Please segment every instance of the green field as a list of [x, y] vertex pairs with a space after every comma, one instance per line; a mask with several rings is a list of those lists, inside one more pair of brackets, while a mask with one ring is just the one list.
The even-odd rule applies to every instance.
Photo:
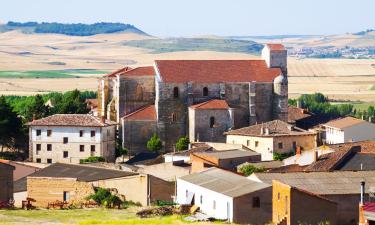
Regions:
[[105, 74], [108, 72], [106, 71], [87, 69], [70, 69], [68, 70], [55, 70], [33, 71], [0, 71], [0, 78], [70, 78], [79, 77], [82, 75], [96, 75]]
[[176, 215], [163, 217], [158, 217], [146, 219], [141, 219], [134, 214], [140, 209], [136, 207], [129, 207], [131, 208], [121, 210], [109, 209], [86, 209], [64, 210], [33, 210], [29, 211], [23, 210], [0, 210], [0, 225], [12, 225], [25, 224], [29, 225], [56, 224], [72, 224], [87, 225], [96, 224], [123, 225], [132, 224], [146, 224], [144, 225], [153, 224], [159, 225], [166, 224], [174, 224], [178, 225], [185, 224], [209, 224], [207, 223], [191, 223], [183, 220], [184, 217]]
[[365, 110], [367, 110], [369, 106], [374, 106], [375, 108], [375, 102], [364, 102], [356, 101], [352, 101], [350, 102], [331, 102], [331, 104], [349, 104], [353, 105], [354, 109], [362, 111]]

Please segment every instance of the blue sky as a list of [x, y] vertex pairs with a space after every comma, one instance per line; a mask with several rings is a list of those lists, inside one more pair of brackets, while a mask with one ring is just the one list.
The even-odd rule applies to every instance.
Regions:
[[284, 34], [336, 34], [359, 31], [370, 28], [375, 28], [375, 0], [370, 0], [0, 0], [0, 22], [15, 21], [63, 22], [74, 23], [80, 22], [91, 23], [103, 21], [108, 22], [119, 22], [130, 23], [153, 35], [162, 36], [189, 36], [210, 34], [215, 35], [261, 35]]

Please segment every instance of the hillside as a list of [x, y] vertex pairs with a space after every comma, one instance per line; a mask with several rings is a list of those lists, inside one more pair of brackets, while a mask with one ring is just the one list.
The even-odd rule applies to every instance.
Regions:
[[89, 36], [99, 34], [113, 33], [120, 32], [128, 32], [140, 34], [147, 35], [147, 34], [134, 26], [130, 24], [118, 23], [106, 23], [84, 24], [80, 23], [74, 24], [52, 23], [47, 23], [27, 22], [23, 23], [10, 21], [6, 24], [0, 25], [0, 32], [5, 32], [18, 30], [25, 33], [42, 33], [61, 34], [75, 36]]

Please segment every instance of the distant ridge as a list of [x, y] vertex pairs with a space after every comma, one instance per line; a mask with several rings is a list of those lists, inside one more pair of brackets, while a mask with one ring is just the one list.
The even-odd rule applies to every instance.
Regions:
[[0, 25], [0, 33], [15, 30], [19, 30], [25, 33], [44, 33], [61, 34], [73, 36], [89, 36], [99, 34], [104, 34], [122, 32], [126, 32], [139, 34], [144, 35], [148, 35], [148, 34], [137, 28], [134, 25], [121, 23], [109, 23], [105, 22], [90, 24], [74, 23], [76, 24], [52, 23], [48, 23], [44, 22], [40, 23], [36, 22], [16, 22], [10, 21], [6, 24]]

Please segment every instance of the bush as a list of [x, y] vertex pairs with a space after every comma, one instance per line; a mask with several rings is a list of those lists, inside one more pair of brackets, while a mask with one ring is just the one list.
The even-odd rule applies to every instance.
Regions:
[[281, 161], [289, 157], [294, 155], [294, 153], [293, 152], [287, 153], [280, 153], [274, 152], [273, 154], [273, 158], [274, 160]]
[[88, 157], [87, 159], [82, 159], [80, 160], [80, 164], [89, 163], [104, 162], [105, 162], [105, 159], [102, 157], [94, 156], [90, 156], [92, 157]]
[[253, 166], [255, 165], [248, 164], [244, 164], [246, 165], [243, 165], [238, 168], [238, 172], [239, 172], [245, 175], [245, 176], [249, 176], [255, 172], [264, 172], [267, 170], [263, 167], [258, 167], [260, 168]]
[[98, 188], [96, 191], [96, 193], [91, 195], [86, 198], [89, 200], [93, 200], [99, 205], [104, 206], [108, 208], [112, 208], [112, 207], [116, 206], [120, 207], [123, 203], [123, 202], [118, 196], [114, 195], [111, 194], [109, 190], [102, 188]]
[[190, 142], [188, 137], [182, 137], [177, 141], [176, 146], [176, 150], [178, 151], [187, 150]]
[[162, 148], [162, 144], [160, 139], [155, 133], [147, 143], [147, 148], [148, 150], [153, 152], [157, 152]]

